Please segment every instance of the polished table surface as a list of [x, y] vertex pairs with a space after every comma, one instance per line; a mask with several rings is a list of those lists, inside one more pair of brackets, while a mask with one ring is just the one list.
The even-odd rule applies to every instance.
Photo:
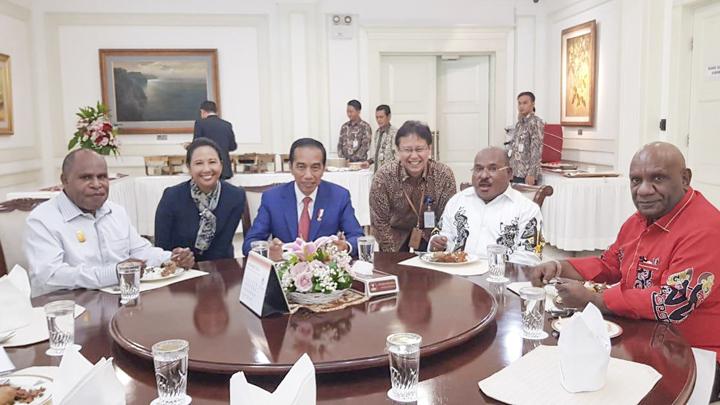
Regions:
[[[497, 313], [494, 321], [477, 335], [461, 345], [421, 359], [421, 365], [418, 403], [433, 404], [462, 404], [494, 402], [479, 391], [477, 382], [500, 370], [541, 343], [553, 345], [558, 341], [552, 336], [539, 343], [521, 338], [520, 302], [518, 297], [504, 288], [487, 283], [484, 276], [468, 278], [474, 283], [485, 287], [497, 300]], [[690, 348], [673, 326], [654, 322], [610, 318], [625, 329], [621, 336], [612, 340], [612, 356], [652, 365], [663, 376], [643, 402], [648, 404], [684, 403], [692, 390], [695, 378], [694, 359]], [[118, 297], [100, 291], [80, 291], [63, 292], [37, 298], [33, 302], [35, 306], [60, 298], [73, 298], [88, 310], [76, 320], [76, 343], [82, 344], [82, 353], [93, 363], [105, 355], [114, 357], [117, 376], [126, 389], [127, 404], [147, 404], [157, 396], [152, 361], [130, 353], [113, 342], [108, 326], [119, 308]], [[387, 366], [368, 369], [317, 375], [319, 404], [392, 404], [386, 395], [390, 383]], [[187, 314], [175, 314], [173, 302], [179, 299], [195, 299], [198, 306], [219, 304], [213, 300], [199, 299], [213, 294], [202, 289], [213, 285], [205, 279], [221, 276], [230, 290], [238, 279], [225, 274], [239, 271], [240, 266], [233, 260], [201, 264], [201, 269], [211, 271], [210, 275], [142, 294], [141, 303], [154, 294], [178, 293], [165, 303], [166, 317], [158, 320], [157, 329], [162, 330], [165, 325], [187, 318]], [[229, 400], [229, 375], [190, 371], [187, 391], [193, 398], [193, 404], [226, 404]], [[337, 343], [327, 335], [344, 339], [350, 334], [376, 335], [376, 331], [357, 328], [353, 325], [354, 317], [339, 318], [334, 325], [331, 313], [327, 323], [321, 326], [322, 333], [308, 333], [308, 345], [319, 351], [332, 351]], [[46, 357], [47, 341], [23, 348], [6, 349], [18, 368], [34, 365], [57, 365], [58, 359]], [[378, 269], [397, 274], [418, 269], [396, 264], [407, 258], [409, 254], [376, 254], [376, 265]], [[194, 319], [192, 323], [197, 333], [214, 333], [224, 323], [222, 309], [214, 317]], [[276, 376], [249, 376], [249, 381], [272, 391], [281, 379]], [[407, 308], [409, 321], [422, 325], [428, 316], [423, 308]], [[509, 265], [508, 273], [511, 280], [525, 280], [525, 269]], [[428, 295], [429, 305], [444, 298], [420, 290], [410, 294]], [[484, 290], [472, 288], [470, 300], [484, 300]], [[377, 301], [378, 311], [389, 304]], [[184, 284], [195, 285], [194, 294]], [[237, 297], [227, 295], [227, 300], [237, 301]], [[216, 313], [205, 309], [204, 313]]]

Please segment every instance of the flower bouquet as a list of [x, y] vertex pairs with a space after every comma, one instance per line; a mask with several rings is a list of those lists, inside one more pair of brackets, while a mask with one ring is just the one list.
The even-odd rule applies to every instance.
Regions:
[[306, 242], [299, 238], [293, 243], [283, 246], [288, 251], [284, 254], [285, 260], [276, 266], [281, 285], [290, 301], [299, 304], [325, 304], [339, 299], [352, 284], [352, 278], [349, 272], [351, 259], [347, 252], [339, 250], [334, 242], [338, 240], [336, 236], [322, 237], [313, 242]]
[[110, 121], [108, 115], [108, 109], [105, 105], [98, 102], [96, 107], [89, 106], [82, 108], [76, 114], [79, 118], [76, 127], [76, 131], [68, 144], [68, 150], [72, 150], [76, 146], [93, 150], [102, 155], [117, 155], [119, 143], [117, 137], [117, 130]]

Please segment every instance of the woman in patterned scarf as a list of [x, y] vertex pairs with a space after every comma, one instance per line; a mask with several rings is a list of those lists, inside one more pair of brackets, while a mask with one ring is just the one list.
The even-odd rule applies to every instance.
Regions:
[[243, 189], [221, 180], [222, 166], [221, 154], [218, 145], [208, 138], [197, 138], [187, 147], [186, 162], [191, 178], [187, 181], [166, 189], [157, 208], [155, 219], [155, 239], [157, 246], [169, 250], [175, 247], [190, 246], [195, 255], [196, 261], [211, 260], [234, 257], [233, 238], [245, 207], [245, 193]]

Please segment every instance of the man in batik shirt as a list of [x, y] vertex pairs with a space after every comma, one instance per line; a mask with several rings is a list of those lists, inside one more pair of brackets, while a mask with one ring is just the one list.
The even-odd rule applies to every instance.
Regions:
[[390, 122], [391, 111], [389, 106], [384, 104], [377, 107], [375, 116], [378, 126], [371, 144], [370, 153], [375, 155], [367, 163], [373, 166], [373, 171], [377, 172], [378, 168], [383, 166], [384, 164], [395, 160], [395, 152], [394, 143], [397, 130]]
[[341, 128], [337, 149], [338, 156], [345, 159], [350, 162], [364, 162], [368, 160], [368, 154], [372, 137], [372, 130], [369, 124], [360, 118], [361, 104], [358, 100], [352, 100], [348, 102], [346, 111], [349, 121], [343, 124]]
[[624, 223], [615, 242], [599, 257], [579, 258], [561, 262], [549, 262], [532, 269], [532, 281], [536, 286], [560, 275], [563, 279], [590, 280], [614, 285], [600, 293], [584, 288], [581, 283], [570, 280], [556, 286], [565, 305], [582, 308], [590, 301], [605, 313], [637, 319], [648, 319], [675, 324], [690, 345], [720, 353], [720, 294], [714, 291], [714, 281], [720, 274], [720, 248], [720, 212], [699, 192], [690, 187], [691, 174], [680, 151], [672, 144], [656, 142], [645, 146], [633, 157], [630, 168], [631, 195], [638, 211]]
[[509, 152], [510, 156], [510, 163], [513, 173], [512, 183], [523, 183], [535, 185], [541, 172], [541, 162], [544, 134], [544, 124], [543, 120], [535, 115], [535, 97], [533, 93], [529, 92], [523, 92], [518, 95], [518, 121], [515, 126]]
[[430, 249], [434, 251], [462, 251], [483, 256], [486, 255], [488, 244], [499, 244], [506, 247], [509, 261], [527, 265], [534, 265], [540, 263], [542, 248], [541, 233], [542, 217], [539, 206], [510, 186], [511, 171], [505, 150], [497, 147], [485, 148], [476, 154], [472, 171], [472, 186], [454, 195], [445, 207], [440, 224], [440, 232], [430, 239]]

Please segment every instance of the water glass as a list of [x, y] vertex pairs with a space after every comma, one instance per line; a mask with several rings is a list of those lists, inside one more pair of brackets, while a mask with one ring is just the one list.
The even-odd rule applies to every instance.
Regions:
[[394, 401], [403, 402], [410, 402], [417, 401], [417, 389], [419, 377], [420, 345], [422, 340], [422, 336], [412, 333], [397, 333], [388, 336], [386, 341], [389, 359], [391, 382], [392, 387], [388, 392], [388, 397]]
[[75, 303], [71, 300], [61, 300], [49, 303], [44, 306], [48, 328], [49, 340], [49, 349], [46, 353], [52, 356], [62, 356], [66, 347], [74, 345], [74, 309]]
[[179, 405], [188, 403], [188, 397], [186, 396], [189, 343], [185, 340], [176, 339], [162, 341], [157, 343], [152, 346], [152, 350], [155, 373], [157, 384], [159, 404], [164, 405]]
[[373, 263], [374, 259], [375, 244], [376, 240], [373, 236], [364, 236], [357, 239], [358, 251], [358, 259], [366, 262]]
[[543, 329], [544, 324], [545, 302], [545, 298], [546, 294], [544, 288], [538, 287], [524, 287], [519, 290], [521, 300], [522, 322], [522, 330], [523, 338], [530, 339], [545, 339], [548, 335]]
[[118, 264], [116, 269], [118, 274], [121, 299], [121, 303], [124, 304], [136, 299], [139, 297], [140, 289], [140, 283], [141, 263], [134, 261], [130, 261], [124, 262]]
[[487, 252], [489, 271], [488, 281], [492, 282], [503, 283], [509, 281], [507, 277], [505, 277], [505, 256], [507, 249], [504, 245], [492, 244], [487, 246]]
[[269, 242], [267, 241], [252, 241], [250, 247], [251, 245], [251, 251], [253, 251], [264, 257], [268, 258], [269, 248]]

